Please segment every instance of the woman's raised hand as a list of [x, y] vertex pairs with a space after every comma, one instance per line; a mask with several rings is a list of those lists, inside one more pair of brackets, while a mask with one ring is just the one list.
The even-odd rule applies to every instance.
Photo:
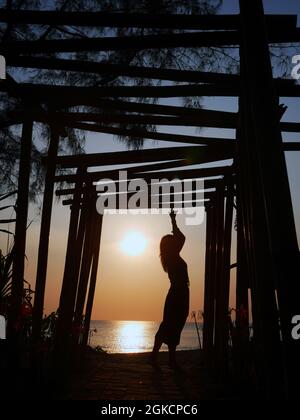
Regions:
[[176, 217], [176, 212], [175, 214], [174, 208], [172, 208], [169, 214], [172, 221], [175, 221]]

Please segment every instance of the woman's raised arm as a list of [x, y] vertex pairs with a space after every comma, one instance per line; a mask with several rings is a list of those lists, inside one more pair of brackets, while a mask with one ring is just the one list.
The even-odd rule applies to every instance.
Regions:
[[178, 248], [178, 252], [180, 252], [185, 242], [185, 236], [180, 230], [177, 225], [176, 218], [176, 214], [174, 211], [174, 209], [171, 209], [170, 216], [172, 224], [172, 231]]

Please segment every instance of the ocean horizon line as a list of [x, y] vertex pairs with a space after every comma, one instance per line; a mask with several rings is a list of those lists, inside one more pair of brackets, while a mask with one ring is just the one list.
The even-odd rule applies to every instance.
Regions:
[[[92, 319], [91, 322], [148, 322], [159, 323], [163, 321], [161, 320], [157, 320], [159, 321], [153, 320], [142, 320], [124, 319]], [[194, 321], [190, 320], [192, 321], [186, 321], [186, 324], [194, 323]], [[198, 324], [202, 324], [202, 322], [197, 321]]]

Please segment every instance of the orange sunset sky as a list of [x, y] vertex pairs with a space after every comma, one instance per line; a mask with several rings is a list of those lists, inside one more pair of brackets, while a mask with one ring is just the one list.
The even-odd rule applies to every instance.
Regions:
[[[168, 215], [108, 215], [104, 217], [97, 284], [92, 319], [123, 320], [150, 320], [159, 321], [162, 317], [163, 305], [170, 284], [167, 275], [162, 269], [159, 258], [159, 242], [161, 237], [172, 230]], [[57, 309], [63, 273], [70, 211], [55, 199], [52, 218], [45, 306], [45, 314]], [[203, 310], [205, 243], [205, 222], [197, 226], [186, 226], [183, 217], [178, 215], [178, 224], [186, 236], [186, 242], [181, 254], [188, 264], [191, 289], [190, 310]], [[40, 223], [40, 214], [36, 205], [31, 203], [29, 214], [30, 227], [28, 228], [25, 275], [34, 290]], [[286, 152], [296, 222], [299, 237], [300, 206], [299, 165], [300, 154], [296, 152]], [[105, 152], [115, 150], [126, 150], [126, 147], [111, 136], [100, 134], [87, 134], [86, 153]], [[144, 252], [137, 256], [130, 256], [124, 253], [120, 246], [125, 234], [131, 231], [138, 231], [146, 238], [147, 244]], [[236, 110], [236, 104], [224, 99], [207, 102], [206, 108]], [[201, 135], [207, 136], [234, 137], [234, 130], [202, 129]], [[290, 106], [285, 118], [291, 121], [298, 121], [296, 100], [284, 100]], [[145, 141], [145, 148], [174, 146], [174, 143]], [[235, 289], [235, 268], [232, 273], [230, 306], [235, 307], [234, 293]], [[235, 232], [233, 232], [232, 263], [235, 263]], [[182, 133], [195, 135], [195, 131], [184, 129]], [[163, 127], [164, 131], [172, 133], [173, 127]], [[5, 250], [5, 238], [2, 237], [1, 248]], [[37, 202], [41, 204], [41, 196]], [[231, 160], [223, 163], [230, 164]], [[294, 140], [292, 133], [290, 140]]]

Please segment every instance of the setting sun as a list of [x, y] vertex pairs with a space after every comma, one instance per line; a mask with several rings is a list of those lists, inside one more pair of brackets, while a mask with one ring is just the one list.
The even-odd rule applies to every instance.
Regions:
[[126, 234], [122, 240], [120, 244], [120, 247], [123, 252], [128, 255], [133, 256], [137, 256], [143, 253], [146, 247], [147, 243], [147, 241], [145, 237], [141, 232], [135, 231], [131, 231]]

